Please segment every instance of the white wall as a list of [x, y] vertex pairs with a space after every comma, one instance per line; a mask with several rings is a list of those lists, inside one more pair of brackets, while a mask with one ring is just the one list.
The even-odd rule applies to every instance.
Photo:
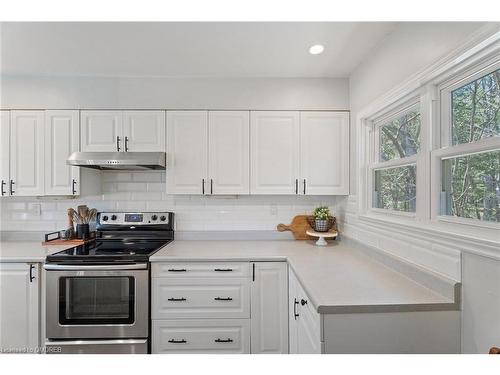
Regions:
[[[350, 80], [351, 128], [351, 196], [347, 198], [339, 198], [337, 204], [341, 226], [344, 234], [370, 244], [382, 250], [441, 274], [462, 281], [464, 288], [463, 301], [464, 311], [462, 327], [462, 350], [468, 352], [485, 352], [488, 345], [492, 346], [492, 337], [500, 338], [500, 325], [491, 317], [499, 310], [500, 302], [491, 291], [491, 285], [498, 285], [498, 273], [500, 261], [476, 255], [469, 257], [465, 256], [466, 261], [461, 264], [462, 252], [466, 253], [471, 250], [462, 244], [458, 245], [450, 241], [445, 243], [436, 241], [420, 234], [361, 222], [357, 217], [357, 201], [356, 197], [359, 168], [356, 158], [359, 124], [355, 122], [356, 116], [363, 108], [415, 74], [453, 51], [482, 27], [485, 23], [405, 23], [398, 26], [370, 56], [353, 73]], [[482, 269], [489, 270], [485, 274]]]
[[267, 78], [230, 78], [226, 79], [204, 78], [117, 78], [95, 77], [49, 77], [3, 76], [0, 80], [0, 108], [5, 109], [21, 109], [30, 108], [53, 109], [146, 109], [150, 108], [161, 109], [233, 109], [312, 110], [316, 109], [329, 110], [349, 110], [349, 79]]

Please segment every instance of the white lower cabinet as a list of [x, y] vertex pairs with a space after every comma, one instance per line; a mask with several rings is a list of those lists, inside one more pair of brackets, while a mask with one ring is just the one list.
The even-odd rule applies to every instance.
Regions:
[[184, 263], [154, 263], [152, 269], [152, 353], [288, 353], [287, 294], [287, 266], [285, 262], [186, 262]]
[[229, 353], [246, 354], [250, 353], [250, 319], [205, 319], [203, 320], [154, 320], [152, 325], [153, 337], [152, 343], [153, 353]]
[[287, 318], [288, 312], [287, 298], [288, 292], [287, 262], [256, 262], [252, 264], [254, 271], [251, 286], [251, 353], [288, 354], [288, 322]]
[[40, 298], [39, 275], [40, 273], [39, 264], [17, 263], [0, 263], [0, 352], [22, 352], [33, 353], [40, 345]]
[[293, 271], [289, 269], [289, 350], [290, 354], [318, 354], [322, 353], [321, 327], [321, 316], [316, 311]]

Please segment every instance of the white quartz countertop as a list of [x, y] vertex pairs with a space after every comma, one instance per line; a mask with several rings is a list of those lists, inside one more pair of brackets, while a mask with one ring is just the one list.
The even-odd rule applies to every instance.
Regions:
[[40, 263], [46, 262], [45, 261], [46, 256], [74, 246], [75, 245], [57, 245], [43, 246], [41, 241], [9, 241], [5, 242], [0, 242], [0, 262], [17, 262]]
[[322, 247], [315, 246], [313, 241], [183, 241], [175, 240], [150, 257], [151, 262], [219, 261], [287, 261], [296, 274], [312, 303], [320, 313], [350, 313], [407, 311], [458, 310], [458, 303], [426, 287], [340, 242], [330, 242], [328, 246]]

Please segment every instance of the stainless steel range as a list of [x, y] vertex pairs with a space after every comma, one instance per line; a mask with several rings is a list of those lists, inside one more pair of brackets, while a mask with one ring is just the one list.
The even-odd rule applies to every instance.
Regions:
[[173, 223], [174, 214], [170, 212], [150, 212], [136, 213], [114, 212], [103, 212], [97, 214], [97, 235], [95, 241], [47, 256], [44, 267], [46, 271], [46, 345], [48, 353], [147, 353], [149, 349], [150, 318], [149, 257], [174, 239]]

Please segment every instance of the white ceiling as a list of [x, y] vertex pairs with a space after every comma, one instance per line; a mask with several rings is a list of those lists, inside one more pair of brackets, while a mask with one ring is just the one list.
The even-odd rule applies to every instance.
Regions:
[[[190, 77], [347, 77], [378, 43], [395, 28], [397, 24], [388, 22], [368, 23], [353, 22], [303, 23], [104, 23], [1, 23], [1, 60], [0, 73], [5, 74], [84, 76], [151, 76]], [[313, 56], [307, 52], [312, 44], [324, 44], [325, 50], [324, 54]]]

